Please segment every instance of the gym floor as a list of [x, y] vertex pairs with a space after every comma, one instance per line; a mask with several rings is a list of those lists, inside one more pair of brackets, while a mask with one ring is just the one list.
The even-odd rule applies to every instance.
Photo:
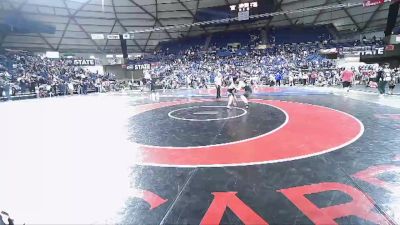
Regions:
[[113, 223], [136, 224], [272, 224], [400, 224], [400, 191], [400, 107], [397, 96], [378, 97], [374, 94], [346, 93], [325, 88], [279, 88], [259, 87], [255, 91], [248, 110], [241, 101], [231, 110], [225, 108], [227, 99], [215, 100], [215, 90], [185, 90], [150, 93], [136, 93], [130, 92], [16, 101], [0, 104], [1, 143], [0, 158], [3, 184], [0, 193], [0, 210], [7, 211], [16, 223], [37, 224], [96, 224]]

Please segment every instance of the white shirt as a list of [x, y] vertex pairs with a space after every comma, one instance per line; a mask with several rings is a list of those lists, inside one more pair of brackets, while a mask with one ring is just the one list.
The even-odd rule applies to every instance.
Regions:
[[219, 76], [215, 77], [215, 85], [220, 86], [222, 85], [222, 77], [218, 75]]
[[247, 85], [243, 82], [245, 81], [239, 81], [239, 83], [238, 88], [241, 89], [245, 87]]
[[236, 89], [237, 88], [234, 82], [233, 83], [233, 79], [230, 83], [229, 87], [227, 88], [230, 89]]

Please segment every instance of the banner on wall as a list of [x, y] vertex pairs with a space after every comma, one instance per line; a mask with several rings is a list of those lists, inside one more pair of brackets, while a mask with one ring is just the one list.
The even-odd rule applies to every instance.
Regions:
[[382, 53], [383, 50], [383, 54], [364, 54], [360, 56], [362, 62], [373, 63], [382, 63], [387, 62], [391, 64], [393, 66], [397, 66], [399, 65], [400, 53], [400, 45], [389, 45], [384, 49], [379, 51], [379, 53]]
[[328, 49], [321, 49], [320, 52], [322, 54], [336, 54], [337, 53], [337, 49], [335, 48], [332, 48]]
[[129, 70], [150, 70], [151, 68], [151, 64], [136, 64], [134, 65], [130, 64], [132, 65], [127, 65], [126, 69]]
[[120, 39], [120, 35], [118, 34], [109, 34], [108, 36], [107, 34], [107, 39], [110, 40], [119, 40]]
[[239, 11], [238, 14], [238, 21], [242, 21], [249, 20], [249, 17], [250, 13], [247, 9], [246, 11]]
[[104, 34], [91, 34], [91, 38], [94, 40], [100, 40], [105, 39]]
[[133, 39], [134, 38], [134, 34], [126, 33], [124, 34], [123, 35], [123, 39], [130, 40], [128, 39]]
[[75, 59], [73, 62], [75, 66], [95, 66], [96, 64], [94, 59]]
[[378, 5], [383, 4], [386, 2], [391, 2], [391, 0], [364, 0], [363, 2], [363, 6], [366, 7], [374, 6]]
[[360, 55], [383, 55], [384, 53], [384, 49], [386, 48], [382, 47], [378, 47], [380, 48], [377, 48], [366, 50], [360, 52]]
[[384, 53], [384, 47], [368, 46], [355, 46], [353, 47], [344, 47], [339, 49], [339, 54], [345, 56], [351, 56], [370, 55], [383, 55]]
[[394, 51], [395, 49], [395, 45], [388, 45], [385, 47], [385, 51]]
[[60, 58], [60, 53], [56, 51], [46, 51], [46, 55], [44, 55], [48, 58], [52, 59], [56, 59]]

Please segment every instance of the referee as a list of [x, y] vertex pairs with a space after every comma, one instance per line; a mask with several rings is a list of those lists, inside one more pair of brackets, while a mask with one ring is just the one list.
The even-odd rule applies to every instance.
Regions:
[[217, 99], [221, 98], [221, 92], [222, 80], [222, 76], [220, 72], [217, 73], [219, 74], [215, 77], [214, 82], [217, 89], [217, 95], [216, 97]]

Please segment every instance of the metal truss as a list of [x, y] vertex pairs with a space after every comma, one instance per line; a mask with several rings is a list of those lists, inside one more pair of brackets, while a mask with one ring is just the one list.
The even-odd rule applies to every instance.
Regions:
[[[106, 52], [110, 42], [106, 40], [104, 45], [99, 43], [92, 39], [90, 34], [85, 29], [85, 25], [92, 25], [98, 27], [99, 31], [104, 30], [102, 33], [113, 33], [119, 25], [125, 33], [148, 33], [148, 36], [140, 37], [131, 40], [135, 48], [142, 52], [152, 50], [151, 40], [156, 38], [159, 41], [172, 39], [178, 35], [189, 36], [194, 31], [194, 27], [199, 27], [196, 31], [207, 34], [217, 31], [228, 30], [231, 26], [238, 18], [229, 18], [225, 19], [200, 22], [195, 21], [196, 14], [199, 8], [201, 0], [179, 0], [164, 2], [157, 0], [139, 3], [135, 0], [128, 0], [131, 5], [127, 6], [136, 8], [141, 10], [134, 12], [117, 12], [114, 0], [111, 1], [112, 12], [107, 12], [107, 18], [102, 17], [101, 14], [95, 15], [80, 13], [81, 12], [88, 12], [99, 13], [100, 11], [87, 6], [91, 6], [91, 0], [86, 1], [75, 11], [67, 6], [68, 0], [61, 0], [65, 6], [49, 6], [32, 1], [24, 0], [15, 1], [13, 0], [3, 0], [0, 3], [0, 11], [14, 10], [23, 14], [49, 16], [65, 17], [65, 21], [50, 21], [54, 24], [61, 27], [65, 25], [64, 29], [57, 30], [61, 33], [60, 39], [55, 43], [50, 43], [42, 33], [35, 33], [24, 35], [41, 39], [51, 50], [59, 50], [68, 32], [77, 32], [82, 33], [87, 37], [68, 37], [68, 39], [91, 39], [89, 42], [80, 46], [95, 46], [99, 52]], [[259, 19], [255, 23], [239, 25], [246, 29], [249, 27], [268, 27], [272, 24], [279, 23], [285, 21], [294, 26], [302, 18], [300, 13], [307, 12], [309, 19], [307, 23], [311, 25], [331, 23], [332, 17], [330, 20], [325, 17], [326, 13], [344, 12], [339, 17], [335, 17], [332, 22], [339, 19], [350, 18], [343, 24], [337, 25], [337, 29], [340, 29], [343, 34], [354, 27], [359, 32], [364, 32], [379, 28], [377, 26], [384, 23], [383, 19], [377, 19], [386, 8], [383, 4], [376, 7], [374, 11], [366, 13], [362, 10], [349, 12], [348, 8], [357, 7], [362, 7], [362, 2], [358, 0], [351, 3], [344, 3], [346, 0], [321, 0], [318, 7], [303, 8], [292, 10], [283, 10], [288, 6], [294, 4], [301, 4], [302, 0], [286, 2], [286, 0], [275, 0], [274, 12], [263, 14], [250, 16], [250, 20]], [[160, 6], [165, 5], [171, 6], [172, 3], [177, 10], [169, 10], [165, 12], [177, 12], [178, 14], [173, 14], [167, 19], [191, 19], [191, 24], [178, 24], [165, 26], [163, 18], [160, 18]], [[139, 20], [153, 21], [152, 28], [146, 29], [150, 25], [142, 24], [134, 25], [136, 30], [128, 30], [129, 25], [124, 26], [124, 21], [133, 20], [129, 18], [118, 18], [126, 14], [148, 15], [148, 17]], [[79, 19], [107, 20], [111, 22], [106, 25], [96, 21], [80, 24]], [[226, 24], [225, 29], [210, 29], [205, 26], [220, 23]], [[0, 46], [4, 43], [14, 43], [10, 39], [4, 42], [7, 34], [2, 34], [0, 37]], [[224, 0], [226, 5], [236, 4], [240, 2], [239, 0]], [[153, 32], [163, 32], [167, 37], [155, 37]], [[34, 7], [32, 12], [23, 12], [27, 5]], [[76, 31], [70, 31], [71, 23], [80, 28]], [[361, 21], [354, 19], [362, 15], [366, 15], [365, 20]], [[39, 12], [39, 7], [47, 7], [46, 12]], [[155, 12], [146, 8], [151, 6], [155, 8]], [[179, 12], [187, 12], [185, 15], [179, 16]], [[143, 40], [144, 43], [139, 44], [137, 40]], [[193, 7], [189, 7], [188, 2], [190, 2]], [[292, 17], [288, 14], [296, 14]]]
[[[114, 14], [115, 20], [114, 24], [110, 32], [111, 33], [113, 32], [114, 28], [117, 23], [122, 27], [122, 30], [123, 28], [125, 32], [128, 32], [128, 30], [120, 21], [118, 17], [118, 15], [116, 11], [115, 6], [114, 0], [111, 0], [113, 10]], [[143, 52], [144, 51], [143, 49], [138, 43], [135, 39], [132, 39], [133, 43], [139, 48], [139, 50]], [[109, 41], [107, 38], [106, 43], [104, 47], [104, 51], [105, 50], [108, 44], [108, 40]]]
[[[361, 3], [348, 3], [344, 4], [341, 4], [321, 6], [317, 7], [301, 9], [296, 10], [280, 11], [275, 12], [271, 13], [267, 13], [255, 15], [251, 15], [248, 19], [260, 19], [267, 18], [273, 16], [283, 15], [286, 14], [301, 13], [318, 11], [323, 10], [335, 9], [339, 9], [359, 6], [363, 4]], [[230, 18], [215, 20], [200, 22], [195, 23], [191, 24], [185, 24], [166, 26], [158, 27], [150, 29], [130, 31], [130, 33], [144, 33], [154, 31], [166, 31], [172, 29], [180, 29], [192, 26], [198, 26], [214, 24], [227, 23], [231, 22], [238, 21], [238, 17], [234, 17], [236, 18]]]
[[[146, 42], [144, 48], [145, 52], [147, 50], [149, 39], [150, 41], [151, 36], [153, 33], [154, 32], [150, 32], [146, 40]], [[154, 13], [156, 13], [155, 17], [158, 19], [158, 0], [155, 0], [155, 4], [156, 2], [155, 6], [156, 12]], [[154, 20], [153, 28], [154, 27], [156, 26], [156, 22], [157, 20]]]
[[[128, 1], [132, 3], [132, 4], [140, 9], [155, 20], [155, 23], [158, 24], [158, 25], [163, 27], [164, 26], [161, 21], [160, 21], [158, 17], [155, 16], [142, 6], [134, 1], [135, 0], [130, 0]], [[163, 31], [168, 35], [168, 37], [171, 39], [173, 39], [172, 35], [166, 30]]]
[[[320, 10], [311, 23], [313, 25], [315, 25], [319, 18], [325, 11], [326, 10]], [[321, 5], [326, 6], [328, 4], [329, 0], [325, 0], [323, 4]]]
[[96, 46], [97, 51], [103, 52], [103, 51], [99, 45], [92, 39], [90, 34], [84, 29], [80, 23], [76, 20], [75, 15], [79, 13], [86, 5], [88, 5], [91, 0], [88, 0], [82, 4], [80, 8], [79, 8], [72, 14], [69, 7], [67, 6], [66, 1], [67, 0], [63, 0], [63, 2], [68, 13], [69, 17], [70, 20], [74, 22], [87, 37], [92, 43], [92, 44]]
[[[200, 1], [201, 0], [197, 0], [196, 5], [196, 7], [194, 13], [181, 1], [183, 0], [177, 0], [180, 4], [192, 17], [192, 23], [196, 22], [195, 21], [195, 16], [196, 18], [195, 14], [197, 13]], [[201, 27], [201, 28], [205, 34], [208, 34], [208, 31], [203, 27]], [[187, 30], [186, 36], [188, 36], [192, 28], [193, 27], [189, 27], [188, 32]], [[228, 0], [224, 0], [226, 1]]]
[[[354, 25], [357, 29], [357, 31], [361, 31], [361, 27], [359, 25], [348, 11], [346, 8], [343, 8], [343, 9], [346, 14], [350, 19]], [[342, 4], [342, 0], [337, 0], [335, 1], [339, 4]]]
[[381, 9], [383, 6], [383, 4], [379, 5], [376, 9], [371, 15], [370, 17], [366, 22], [362, 28], [361, 31], [365, 31], [373, 20], [376, 15]]
[[[22, 14], [21, 9], [26, 5], [27, 1], [28, 0], [23, 1], [18, 7], [16, 7], [8, 0], [3, 0], [6, 2], [10, 5], [11, 8], [17, 12]], [[54, 51], [55, 50], [57, 49], [52, 45], [49, 42], [41, 33], [36, 32], [36, 33], [41, 40], [42, 38], [42, 40], [50, 49]], [[4, 37], [2, 41], [6, 38]]]

